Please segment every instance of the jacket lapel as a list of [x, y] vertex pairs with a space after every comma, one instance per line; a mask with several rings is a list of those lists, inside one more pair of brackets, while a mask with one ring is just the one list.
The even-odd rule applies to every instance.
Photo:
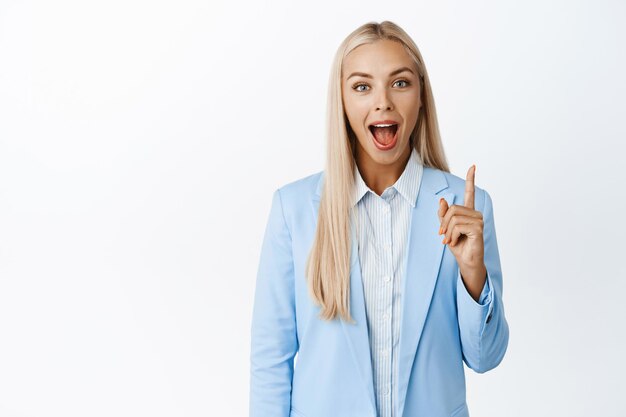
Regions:
[[402, 416], [406, 397], [409, 380], [415, 356], [431, 301], [438, 276], [445, 245], [440, 242], [444, 239], [438, 232], [440, 224], [437, 212], [439, 208], [439, 199], [443, 197], [450, 206], [454, 203], [455, 195], [452, 191], [442, 191], [448, 188], [447, 181], [443, 172], [429, 167], [424, 166], [423, 175], [415, 207], [412, 211], [411, 228], [409, 235], [408, 250], [405, 260], [405, 274], [402, 281], [404, 286], [401, 325], [398, 360], [399, 364], [397, 408], [398, 416]]
[[[452, 192], [439, 192], [449, 187], [444, 175], [440, 170], [424, 166], [421, 182], [416, 204], [412, 211], [411, 228], [408, 239], [408, 250], [405, 259], [405, 275], [402, 281], [404, 287], [399, 348], [398, 400], [397, 405], [400, 417], [403, 413], [409, 379], [415, 355], [437, 279], [444, 246], [441, 242], [443, 238], [438, 234], [439, 222], [437, 214], [439, 198], [443, 197], [452, 206], [455, 196]], [[350, 346], [352, 356], [361, 375], [365, 392], [372, 408], [373, 414], [376, 414], [372, 364], [360, 262], [358, 255], [358, 243], [356, 239], [355, 224], [351, 225], [352, 249], [351, 254], [350, 298], [351, 314], [357, 324], [349, 324], [341, 320], [341, 324]], [[312, 201], [315, 224], [316, 225], [321, 194], [325, 173], [321, 172]]]

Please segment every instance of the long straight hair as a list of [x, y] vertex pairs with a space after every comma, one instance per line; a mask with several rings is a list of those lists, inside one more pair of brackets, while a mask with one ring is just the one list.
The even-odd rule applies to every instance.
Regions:
[[422, 103], [415, 126], [410, 136], [410, 146], [415, 148], [424, 165], [449, 172], [439, 132], [434, 100], [427, 72], [419, 49], [407, 33], [393, 22], [385, 21], [379, 23], [371, 22], [364, 24], [348, 35], [340, 45], [335, 55], [329, 76], [326, 119], [327, 151], [326, 162], [318, 215], [318, 221], [313, 244], [306, 263], [306, 273], [309, 291], [316, 305], [321, 306], [319, 317], [324, 320], [334, 320], [338, 315], [345, 321], [354, 323], [350, 311], [350, 260], [352, 247], [351, 224], [355, 217], [353, 204], [354, 199], [356, 136], [349, 123], [344, 110], [341, 88], [343, 60], [355, 47], [381, 40], [390, 40], [400, 42], [415, 64], [420, 80], [421, 99]]

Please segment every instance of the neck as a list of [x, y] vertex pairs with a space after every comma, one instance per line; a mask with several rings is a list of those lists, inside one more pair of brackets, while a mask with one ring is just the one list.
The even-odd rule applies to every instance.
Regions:
[[383, 193], [385, 189], [394, 184], [402, 174], [409, 160], [412, 148], [407, 146], [400, 158], [392, 164], [380, 164], [375, 161], [361, 148], [357, 147], [356, 157], [355, 161], [362, 177], [367, 186], [379, 196]]

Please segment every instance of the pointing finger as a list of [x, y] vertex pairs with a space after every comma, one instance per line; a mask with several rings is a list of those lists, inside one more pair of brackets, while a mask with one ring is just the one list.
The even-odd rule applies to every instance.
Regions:
[[474, 185], [476, 166], [472, 165], [468, 171], [466, 178], [465, 191], [464, 202], [464, 206], [469, 208], [474, 209], [475, 183]]

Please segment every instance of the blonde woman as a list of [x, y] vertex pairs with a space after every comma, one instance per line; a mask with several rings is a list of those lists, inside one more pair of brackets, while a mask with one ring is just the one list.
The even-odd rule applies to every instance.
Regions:
[[502, 277], [490, 194], [474, 184], [476, 166], [471, 166], [464, 179], [450, 174], [440, 138], [432, 90], [422, 56], [413, 40], [397, 24], [387, 21], [362, 25], [349, 35], [338, 48], [330, 74], [327, 121], [327, 157], [325, 170], [282, 186], [274, 192], [258, 268], [251, 331], [250, 417], [469, 417], [463, 362], [477, 373], [489, 371], [501, 362], [508, 346], [509, 331], [502, 299]]

